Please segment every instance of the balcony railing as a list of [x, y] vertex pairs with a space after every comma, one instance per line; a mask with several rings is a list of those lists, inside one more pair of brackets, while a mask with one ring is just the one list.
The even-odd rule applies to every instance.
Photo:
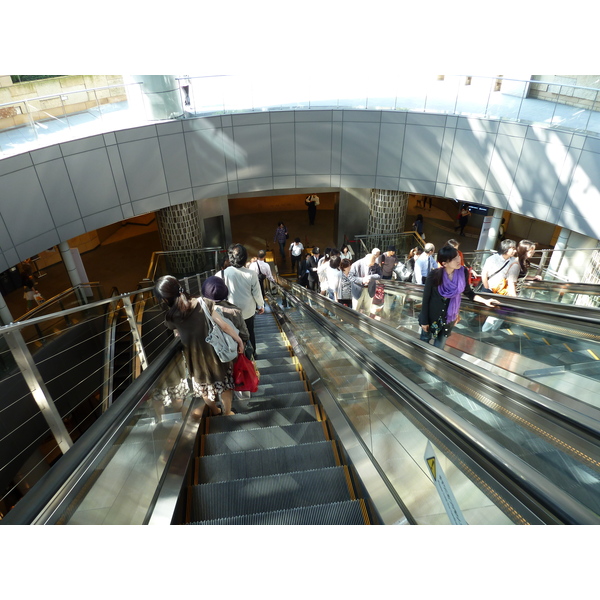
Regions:
[[[415, 112], [472, 117], [540, 125], [600, 136], [600, 89], [543, 81], [480, 76], [395, 77], [340, 81], [334, 78], [266, 76], [222, 76], [179, 78], [180, 87], [189, 83], [189, 104], [185, 103], [185, 92], [181, 88], [181, 103], [183, 119], [223, 114], [288, 110], [358, 109]], [[27, 116], [27, 125], [0, 132], [0, 156], [4, 157], [66, 141], [138, 126], [154, 121], [150, 113], [148, 103], [143, 101], [142, 85], [128, 84], [68, 93], [86, 95], [86, 101], [93, 106], [75, 114], [68, 114], [64, 101], [66, 94], [27, 99], [0, 105], [0, 112], [16, 112]], [[112, 88], [121, 88], [126, 91], [128, 101], [103, 104], [100, 97]]]

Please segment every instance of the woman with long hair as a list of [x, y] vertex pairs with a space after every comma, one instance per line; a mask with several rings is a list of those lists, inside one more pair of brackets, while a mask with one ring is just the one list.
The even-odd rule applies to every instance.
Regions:
[[[507, 279], [510, 281], [514, 279], [512, 276], [518, 271], [516, 278], [516, 282], [509, 291], [508, 295], [515, 296], [519, 295], [523, 285], [526, 280], [541, 280], [542, 278], [539, 274], [532, 277], [527, 276], [530, 268], [531, 268], [530, 261], [536, 250], [536, 243], [529, 240], [521, 240], [517, 246], [517, 259], [509, 268], [507, 272]], [[508, 277], [509, 273], [512, 277]]]
[[419, 315], [419, 323], [421, 327], [420, 339], [428, 343], [434, 337], [434, 346], [443, 349], [446, 341], [458, 319], [462, 294], [477, 302], [484, 304], [491, 308], [499, 303], [494, 299], [486, 299], [476, 294], [468, 283], [468, 270], [460, 264], [461, 260], [456, 248], [447, 245], [438, 250], [437, 261], [442, 266], [431, 271], [426, 280], [423, 295], [422, 309]]
[[[164, 325], [178, 333], [184, 348], [184, 354], [188, 370], [212, 415], [233, 415], [232, 404], [234, 384], [232, 376], [233, 362], [222, 363], [213, 348], [206, 340], [210, 330], [207, 318], [202, 307], [202, 301], [206, 305], [215, 323], [226, 333], [232, 336], [238, 345], [238, 353], [244, 352], [244, 344], [237, 331], [229, 321], [221, 316], [214, 308], [213, 300], [192, 297], [174, 276], [163, 276], [156, 282], [154, 293], [166, 312]], [[222, 402], [222, 410], [217, 403], [218, 395]]]

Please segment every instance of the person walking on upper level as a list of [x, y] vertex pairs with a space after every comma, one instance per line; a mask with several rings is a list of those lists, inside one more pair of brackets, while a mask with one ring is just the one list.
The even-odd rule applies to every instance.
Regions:
[[425, 235], [423, 229], [424, 226], [422, 214], [418, 214], [415, 221], [414, 220], [413, 227], [414, 231], [416, 231], [423, 240], [425, 239]]
[[425, 244], [424, 249], [415, 262], [414, 278], [414, 282], [420, 284], [424, 284], [430, 272], [439, 266], [434, 256], [435, 248], [434, 244], [430, 243]]
[[291, 258], [291, 265], [292, 271], [296, 272], [299, 276], [299, 267], [302, 256], [304, 249], [304, 247], [299, 237], [296, 237], [289, 247], [290, 254]]
[[305, 203], [308, 209], [309, 224], [314, 226], [316, 216], [317, 208], [315, 208], [319, 205], [320, 201], [318, 196], [314, 194], [310, 194], [305, 199]]
[[281, 257], [284, 264], [286, 263], [286, 259], [285, 246], [287, 240], [289, 236], [287, 228], [283, 222], [279, 222], [274, 236], [274, 242], [278, 242]]
[[471, 214], [469, 209], [467, 205], [464, 203], [458, 215], [458, 225], [454, 229], [455, 231], [460, 230], [460, 235], [464, 237], [464, 230], [467, 224], [468, 224], [469, 218]]

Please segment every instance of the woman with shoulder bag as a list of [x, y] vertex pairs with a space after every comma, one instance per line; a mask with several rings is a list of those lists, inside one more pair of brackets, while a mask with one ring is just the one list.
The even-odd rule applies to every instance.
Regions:
[[[232, 410], [232, 404], [234, 384], [232, 376], [232, 362], [221, 362], [213, 348], [206, 340], [210, 332], [210, 326], [203, 310], [202, 303], [206, 305], [216, 325], [235, 340], [238, 346], [238, 353], [244, 353], [244, 344], [235, 327], [216, 310], [212, 299], [192, 298], [184, 289], [174, 276], [163, 276], [156, 282], [155, 295], [166, 311], [165, 325], [179, 334], [184, 348], [184, 354], [189, 373], [199, 388], [204, 401], [213, 416], [235, 414]], [[216, 400], [219, 395], [224, 408], [219, 408]]]
[[434, 338], [434, 346], [443, 349], [447, 339], [458, 319], [462, 294], [470, 299], [490, 307], [498, 305], [498, 301], [494, 299], [486, 299], [476, 294], [468, 283], [468, 270], [460, 264], [460, 257], [456, 248], [447, 245], [440, 249], [437, 256], [437, 262], [443, 266], [431, 271], [426, 280], [423, 295], [422, 309], [418, 319], [421, 327], [420, 340], [428, 343]]

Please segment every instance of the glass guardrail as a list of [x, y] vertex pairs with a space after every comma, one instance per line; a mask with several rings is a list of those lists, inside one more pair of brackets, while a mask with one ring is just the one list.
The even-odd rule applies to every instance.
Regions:
[[[597, 519], [600, 503], [589, 499], [589, 489], [573, 492], [579, 473], [586, 472], [595, 483], [599, 479], [595, 469], [598, 447], [589, 447], [566, 429], [559, 434], [554, 428], [545, 429], [543, 413], [539, 411], [536, 416], [519, 408], [521, 397], [513, 405], [497, 380], [485, 385], [476, 385], [474, 368], [467, 363], [450, 368], [428, 354], [419, 351], [419, 343], [408, 339], [401, 333], [376, 333], [378, 326], [369, 324], [369, 319], [358, 321], [356, 313], [313, 293], [293, 288], [319, 315], [317, 320], [293, 301], [284, 303], [283, 310], [300, 344], [346, 415], [353, 428], [405, 505], [415, 522], [431, 524], [446, 523], [496, 524], [538, 522], [528, 509], [477, 469], [465, 468], [467, 460], [461, 452], [448, 452], [448, 444], [431, 432], [409, 407], [411, 403], [371, 373], [373, 364], [392, 369], [407, 394], [414, 393], [423, 405], [455, 422], [464, 432], [468, 431], [493, 453], [510, 452], [509, 463], [533, 481], [541, 474], [542, 496], [553, 493], [571, 507], [575, 519]], [[446, 497], [438, 490], [427, 466], [436, 463], [446, 478]], [[349, 339], [342, 343], [328, 336], [322, 318]], [[554, 435], [564, 435], [566, 452], [556, 448]], [[361, 347], [362, 362], [346, 350]], [[481, 372], [476, 381], [485, 381], [486, 375]], [[578, 455], [575, 446], [586, 449]]]
[[[460, 115], [541, 125], [584, 132], [590, 135], [600, 135], [600, 113], [592, 109], [598, 106], [599, 89], [534, 80], [522, 80], [498, 77], [454, 75], [438, 76], [418, 76], [352, 79], [345, 81], [315, 74], [304, 77], [294, 73], [294, 77], [263, 75], [190, 76], [184, 80], [179, 78], [181, 111], [185, 118], [258, 111], [340, 109], [385, 110]], [[130, 127], [136, 127], [152, 121], [148, 104], [144, 99], [141, 85], [137, 83], [84, 90], [40, 98], [30, 98], [0, 105], [5, 114], [15, 114], [24, 123], [0, 134], [0, 155], [7, 156], [61, 142]], [[82, 97], [76, 113], [66, 100], [72, 93]], [[106, 94], [122, 94], [124, 89], [127, 97], [120, 102], [106, 102]], [[184, 84], [188, 87], [189, 103], [183, 88]]]

